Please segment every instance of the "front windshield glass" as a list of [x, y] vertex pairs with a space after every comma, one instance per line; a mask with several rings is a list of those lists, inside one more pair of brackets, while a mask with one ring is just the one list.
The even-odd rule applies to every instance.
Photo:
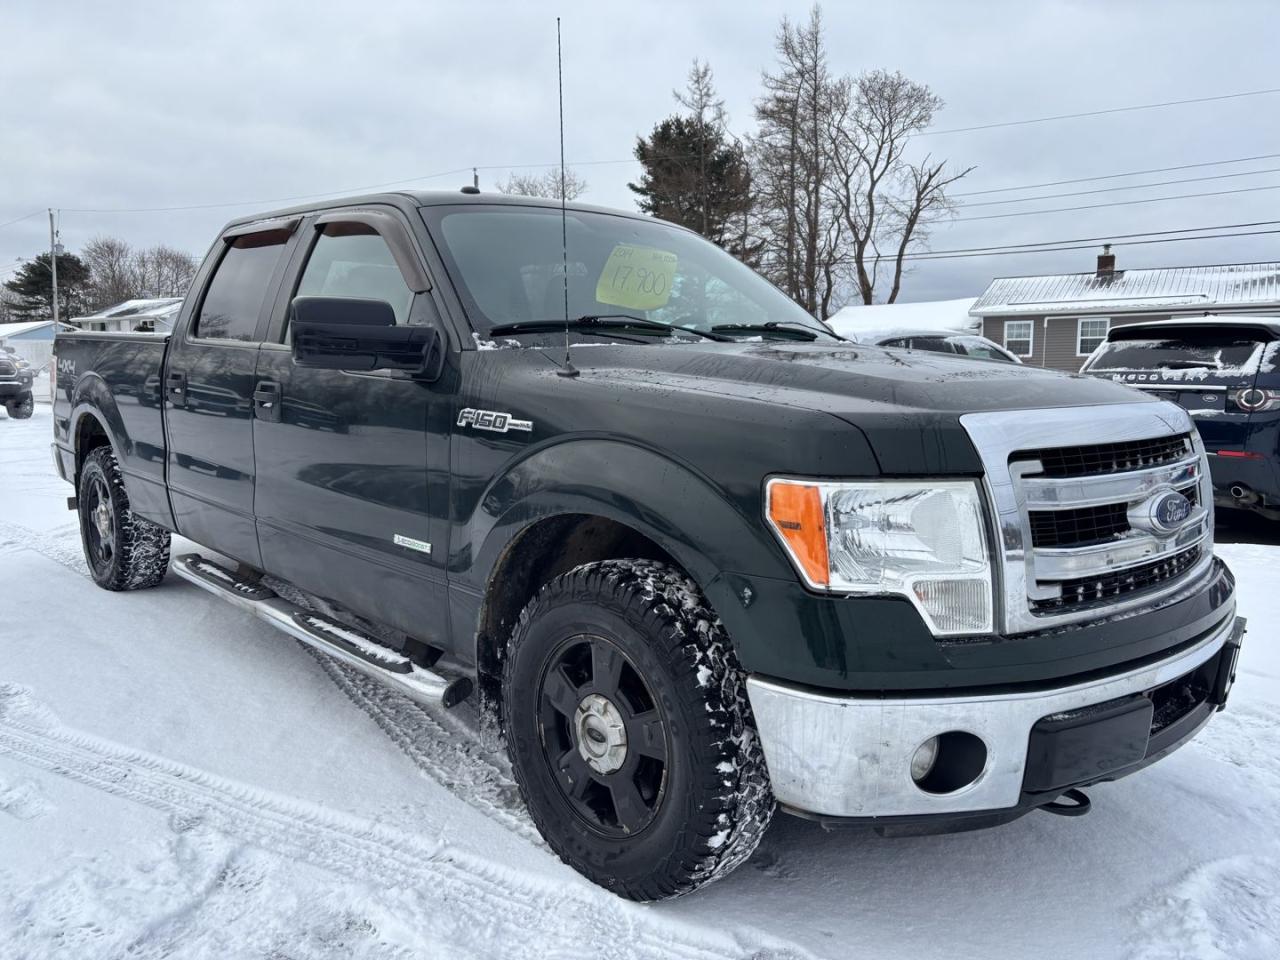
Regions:
[[[658, 222], [608, 214], [568, 210], [567, 225], [569, 317], [630, 315], [676, 327], [710, 330], [716, 326], [799, 325], [830, 335], [826, 328], [766, 280], [715, 245], [693, 233]], [[474, 327], [483, 335], [496, 325], [565, 319], [560, 209], [556, 208], [466, 205], [422, 208]]]

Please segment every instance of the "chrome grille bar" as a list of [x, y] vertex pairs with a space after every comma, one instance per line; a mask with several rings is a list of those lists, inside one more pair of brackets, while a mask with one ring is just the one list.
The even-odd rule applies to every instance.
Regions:
[[1196, 455], [1188, 459], [1159, 467], [1120, 473], [1110, 473], [1093, 476], [1064, 478], [1023, 477], [1021, 482], [1027, 509], [1071, 509], [1133, 500], [1148, 496], [1162, 489], [1175, 489], [1188, 486], [1198, 480], [1203, 469], [1203, 462], [1200, 456]]

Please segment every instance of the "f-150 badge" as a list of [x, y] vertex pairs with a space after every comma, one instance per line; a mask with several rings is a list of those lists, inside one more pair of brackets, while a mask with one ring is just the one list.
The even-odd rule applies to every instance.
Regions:
[[532, 432], [532, 421], [528, 420], [513, 418], [509, 413], [468, 408], [464, 408], [460, 412], [457, 422], [458, 427], [472, 426], [477, 429], [501, 433], [506, 433], [513, 430], [527, 432]]

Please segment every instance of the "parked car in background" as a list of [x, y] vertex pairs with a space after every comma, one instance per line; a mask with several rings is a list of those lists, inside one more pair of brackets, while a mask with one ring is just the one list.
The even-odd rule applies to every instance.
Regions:
[[1017, 356], [989, 339], [978, 335], [932, 330], [905, 331], [897, 330], [878, 334], [857, 334], [857, 342], [889, 347], [897, 347], [961, 355], [977, 359], [1011, 363], [1022, 363]]
[[6, 352], [0, 350], [0, 400], [11, 418], [24, 419], [31, 417], [34, 411], [32, 385], [34, 374], [28, 363]]
[[1110, 329], [1106, 340], [1085, 363], [1080, 372], [1121, 382], [1181, 405], [1191, 415], [1208, 453], [1216, 504], [1240, 508], [1280, 521], [1280, 318], [1209, 316], [1200, 318], [1138, 323]]

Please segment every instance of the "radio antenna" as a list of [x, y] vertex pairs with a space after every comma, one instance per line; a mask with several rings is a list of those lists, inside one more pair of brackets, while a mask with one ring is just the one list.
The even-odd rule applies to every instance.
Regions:
[[559, 108], [559, 125], [560, 167], [559, 174], [562, 228], [562, 255], [565, 334], [565, 354], [563, 367], [556, 372], [561, 376], [570, 377], [578, 376], [579, 372], [571, 363], [570, 354], [569, 277], [567, 263], [567, 223], [564, 133], [563, 80], [560, 17], [556, 17], [557, 39], [557, 73]]

